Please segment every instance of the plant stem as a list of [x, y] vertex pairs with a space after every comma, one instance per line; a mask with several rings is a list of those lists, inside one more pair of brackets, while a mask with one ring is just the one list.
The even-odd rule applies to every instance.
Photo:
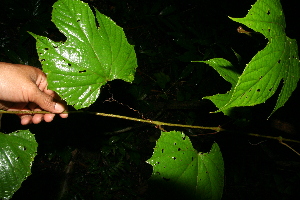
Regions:
[[277, 140], [281, 143], [283, 143], [282, 141], [290, 142], [299, 143], [300, 143], [300, 141], [289, 139], [283, 138], [280, 136], [278, 137], [263, 135], [251, 133], [247, 134], [252, 136], [259, 137], [260, 137], [272, 139]]
[[[107, 117], [118, 118], [146, 123], [152, 124], [158, 126], [172, 126], [189, 128], [204, 129], [213, 130], [217, 132], [223, 131], [225, 130], [220, 127], [211, 127], [197, 126], [178, 124], [168, 123], [157, 121], [148, 120], [130, 117], [112, 114], [102, 113], [97, 112], [81, 111], [66, 111], [61, 113], [62, 114], [89, 114], [103, 116]], [[47, 111], [8, 111], [0, 110], [0, 113], [7, 114], [55, 114]]]

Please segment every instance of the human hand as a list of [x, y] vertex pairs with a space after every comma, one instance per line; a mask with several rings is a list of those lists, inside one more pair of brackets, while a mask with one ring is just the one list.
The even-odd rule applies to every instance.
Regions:
[[[47, 89], [47, 85], [48, 85], [46, 76], [40, 69], [26, 65], [5, 63], [0, 61], [0, 109], [4, 110], [13, 111], [24, 111], [28, 110], [33, 111], [40, 111], [45, 110], [54, 113], [61, 113], [66, 110], [66, 106], [63, 102], [55, 92]], [[34, 115], [22, 114], [24, 115], [19, 115], [21, 119], [21, 124], [26, 125], [31, 123], [38, 124], [43, 120], [47, 122], [51, 122], [56, 114], [32, 114]], [[69, 114], [60, 114], [60, 117], [67, 118]]]

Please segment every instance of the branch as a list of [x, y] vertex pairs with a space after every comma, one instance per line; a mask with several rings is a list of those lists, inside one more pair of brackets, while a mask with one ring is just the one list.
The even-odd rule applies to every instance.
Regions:
[[258, 134], [250, 133], [248, 135], [254, 136], [256, 137], [260, 137], [272, 139], [278, 140], [281, 144], [283, 140], [284, 141], [289, 142], [300, 143], [300, 141], [296, 140], [289, 139], [283, 138], [280, 136], [277, 137], [273, 136], [262, 135]]
[[[214, 127], [194, 126], [190, 125], [176, 124], [168, 123], [157, 121], [148, 120], [136, 118], [124, 116], [112, 114], [102, 113], [97, 112], [81, 111], [66, 111], [61, 114], [89, 114], [103, 116], [107, 117], [118, 118], [135, 121], [139, 122], [152, 124], [158, 126], [167, 126], [182, 127], [189, 128], [202, 129], [213, 130], [217, 132], [224, 131], [226, 131], [220, 127]], [[31, 114], [29, 115], [36, 114], [56, 114], [46, 111], [8, 111], [0, 110], [0, 113], [7, 114]]]
[[283, 141], [298, 143], [300, 143], [300, 141], [289, 139], [283, 138], [280, 136], [277, 137], [269, 136], [256, 134], [250, 133], [248, 135], [259, 137], [262, 137], [272, 139], [278, 140], [280, 144], [281, 143], [283, 145], [284, 145], [290, 149], [294, 152], [299, 156], [300, 156], [300, 153], [298, 152], [290, 146], [284, 142]]

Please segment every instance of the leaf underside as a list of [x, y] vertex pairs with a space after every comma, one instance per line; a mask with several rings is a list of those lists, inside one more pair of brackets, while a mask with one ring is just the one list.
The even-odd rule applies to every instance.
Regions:
[[97, 23], [96, 25], [95, 17], [88, 5], [78, 0], [59, 0], [53, 5], [52, 20], [56, 26], [68, 39], [64, 42], [55, 42], [45, 37], [36, 35], [32, 33], [31, 34], [37, 41], [37, 51], [45, 73], [47, 73], [49, 85], [49, 89], [56, 91], [69, 105], [73, 105], [77, 109], [87, 107], [94, 103], [99, 95], [101, 86], [114, 79], [121, 79], [128, 82], [132, 82], [137, 64], [135, 53], [133, 46], [128, 43], [122, 28], [118, 26], [109, 18], [95, 10]]

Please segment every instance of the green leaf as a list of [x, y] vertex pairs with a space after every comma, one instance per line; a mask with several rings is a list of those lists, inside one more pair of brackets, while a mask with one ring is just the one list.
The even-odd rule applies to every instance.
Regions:
[[122, 28], [116, 25], [111, 19], [95, 10], [98, 25], [97, 27], [93, 13], [87, 4], [77, 0], [59, 0], [53, 5], [52, 20], [57, 27], [68, 39], [64, 42], [55, 42], [45, 37], [39, 36], [31, 33], [37, 41], [37, 51], [45, 73], [48, 75], [49, 88], [56, 91], [69, 105], [73, 105], [77, 109], [87, 107], [94, 103], [100, 93], [100, 87], [108, 81], [116, 79], [121, 79], [128, 82], [132, 82], [137, 64], [134, 47], [128, 43]]
[[208, 64], [216, 70], [223, 78], [234, 86], [237, 84], [238, 80], [238, 79], [240, 75], [234, 67], [230, 62], [222, 58], [215, 58], [207, 61], [195, 61], [198, 62], [202, 62]]
[[[215, 58], [207, 61], [194, 61], [197, 62], [202, 62], [207, 64], [214, 68], [224, 79], [230, 83], [231, 83], [232, 87], [230, 91], [225, 94], [218, 94], [211, 96], [204, 97], [203, 99], [208, 99], [212, 101], [218, 108], [220, 108], [224, 106], [228, 103], [231, 98], [233, 92], [233, 88], [237, 85], [238, 79], [240, 75], [234, 67], [230, 62], [222, 58]], [[231, 113], [231, 108], [227, 109], [222, 110], [222, 112], [226, 115], [230, 115]]]
[[258, 104], [263, 103], [274, 94], [283, 79], [283, 86], [279, 95], [275, 108], [271, 114], [275, 112], [279, 108], [283, 106], [297, 86], [300, 77], [298, 51], [296, 40], [291, 39], [285, 35], [285, 21], [281, 5], [279, 0], [258, 0], [252, 7], [248, 14], [243, 18], [230, 18], [235, 21], [242, 23], [255, 31], [261, 33], [269, 40], [267, 46], [261, 51], [256, 54], [245, 68], [244, 71], [239, 78], [237, 84], [230, 90], [230, 99], [226, 95], [223, 101], [227, 101], [223, 106], [219, 107], [219, 111], [223, 111], [232, 107], [251, 106]]
[[154, 150], [154, 155], [146, 162], [153, 166], [153, 173], [150, 180], [158, 181], [162, 181], [169, 185], [171, 185], [184, 191], [188, 191], [192, 196], [192, 198], [203, 199], [221, 199], [223, 190], [224, 180], [224, 165], [221, 153], [218, 145], [214, 143], [210, 152], [208, 153], [198, 153], [193, 147], [188, 136], [182, 133], [174, 131], [169, 132], [162, 132]]
[[31, 167], [33, 159], [36, 155], [37, 149], [37, 144], [34, 135], [27, 130], [22, 130], [7, 134], [0, 133], [0, 198], [8, 199], [20, 188], [21, 184], [31, 173]]

